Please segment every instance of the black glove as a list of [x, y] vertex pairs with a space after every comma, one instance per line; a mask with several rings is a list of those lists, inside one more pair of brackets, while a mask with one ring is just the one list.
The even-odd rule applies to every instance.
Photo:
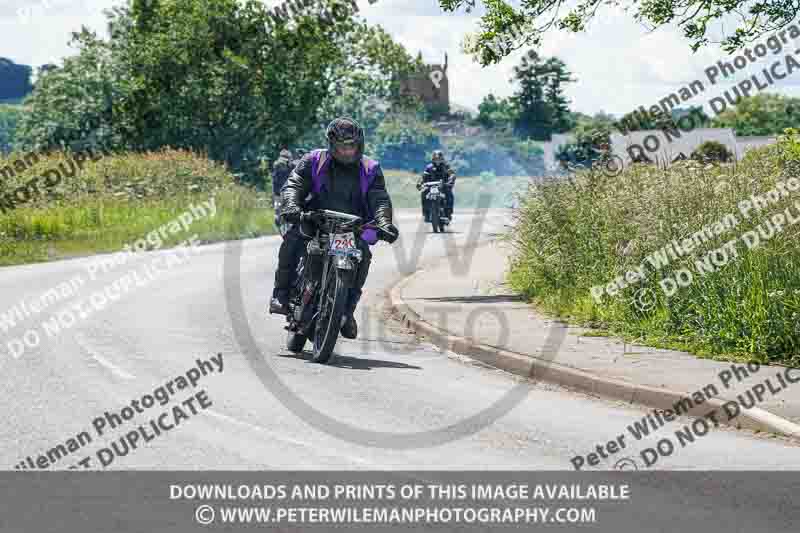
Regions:
[[379, 227], [378, 231], [378, 235], [380, 239], [385, 241], [391, 244], [397, 240], [399, 236], [399, 231], [397, 227], [392, 224], [387, 224]]
[[324, 218], [320, 213], [313, 211], [310, 211], [302, 213], [300, 221], [303, 223], [314, 225], [318, 225], [321, 224]]
[[286, 223], [291, 224], [295, 224], [300, 222], [302, 217], [302, 213], [298, 211], [292, 211], [288, 212], [282, 212], [279, 217]]

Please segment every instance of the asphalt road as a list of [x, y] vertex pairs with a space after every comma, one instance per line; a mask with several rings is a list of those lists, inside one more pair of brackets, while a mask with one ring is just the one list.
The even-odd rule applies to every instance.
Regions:
[[[413, 210], [401, 212], [398, 217], [403, 236], [394, 249], [385, 243], [376, 246], [366, 295], [359, 312], [361, 335], [357, 341], [339, 340], [336, 359], [329, 365], [318, 365], [286, 352], [282, 317], [265, 316], [280, 239], [275, 237], [201, 247], [182, 264], [168, 269], [144, 287], [133, 288], [108, 306], [50, 337], [42, 331], [41, 320], [75, 299], [66, 299], [7, 331], [0, 330], [0, 411], [0, 468], [11, 469], [30, 455], [33, 459], [86, 430], [93, 442], [55, 461], [54, 468], [68, 468], [120, 436], [120, 431], [109, 433], [107, 441], [95, 434], [91, 421], [109, 411], [116, 412], [196, 366], [194, 361], [222, 354], [223, 370], [201, 378], [196, 389], [175, 391], [179, 401], [204, 389], [211, 404], [153, 440], [115, 459], [108, 468], [189, 470], [224, 469], [500, 469], [505, 470], [572, 469], [571, 459], [613, 439], [648, 411], [578, 394], [545, 384], [530, 384], [520, 402], [497, 419], [474, 417], [521, 383], [518, 379], [423, 343], [386, 318], [380, 308], [384, 289], [420, 265], [478, 238], [484, 239], [503, 230], [508, 213], [496, 209], [486, 213], [459, 212], [450, 235], [432, 235]], [[800, 449], [791, 443], [732, 430], [716, 430], [659, 461], [653, 468], [702, 470], [715, 469], [798, 469]], [[170, 251], [143, 253], [133, 261], [89, 281], [88, 258], [0, 269], [1, 313], [69, 279], [84, 279], [77, 299], [107, 286], [134, 268]], [[8, 352], [7, 343], [31, 329], [40, 332], [41, 342], [15, 359]], [[176, 404], [150, 408], [125, 425], [126, 432]], [[236, 309], [231, 289], [240, 289], [247, 325]], [[251, 331], [257, 352], [240, 343], [244, 330]], [[469, 275], [458, 261], [454, 262], [454, 275]]]

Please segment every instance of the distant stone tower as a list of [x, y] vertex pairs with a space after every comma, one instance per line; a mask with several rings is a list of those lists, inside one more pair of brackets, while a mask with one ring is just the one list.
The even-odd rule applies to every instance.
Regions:
[[[401, 81], [401, 94], [407, 94], [414, 95], [420, 98], [427, 107], [443, 113], [449, 112], [449, 81], [447, 76], [448, 60], [446, 52], [444, 58], [444, 64], [426, 64], [423, 69]], [[421, 52], [419, 56], [421, 59]]]

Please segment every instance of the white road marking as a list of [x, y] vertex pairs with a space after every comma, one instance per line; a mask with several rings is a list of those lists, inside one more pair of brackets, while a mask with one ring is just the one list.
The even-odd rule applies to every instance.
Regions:
[[[299, 446], [310, 448], [317, 448], [311, 443], [280, 435], [261, 426], [249, 423], [212, 410], [207, 410], [203, 411], [210, 416], [224, 421], [259, 432], [268, 434], [273, 439]], [[370, 465], [371, 463], [358, 457], [346, 456], [344, 458], [354, 463], [365, 465]]]
[[278, 436], [273, 432], [263, 427], [248, 422], [242, 421], [232, 417], [212, 410], [206, 409], [204, 412], [210, 416], [226, 421], [230, 423], [256, 431], [270, 434], [273, 437], [292, 444], [303, 446], [310, 446], [310, 443], [283, 436]]
[[76, 332], [74, 336], [75, 341], [96, 361], [102, 366], [108, 369], [111, 373], [120, 378], [128, 380], [136, 379], [135, 376], [127, 372], [103, 357], [92, 347], [84, 336], [80, 333]]

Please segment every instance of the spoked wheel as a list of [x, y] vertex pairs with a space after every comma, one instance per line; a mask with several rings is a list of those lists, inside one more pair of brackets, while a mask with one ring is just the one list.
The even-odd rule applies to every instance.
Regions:
[[305, 346], [307, 340], [306, 336], [300, 333], [292, 331], [289, 331], [287, 337], [287, 349], [294, 353], [302, 353]]
[[433, 233], [438, 233], [441, 225], [440, 218], [440, 210], [438, 204], [434, 202], [431, 206], [431, 222], [433, 229]]
[[333, 352], [339, 333], [349, 290], [349, 281], [347, 273], [337, 269], [332, 269], [328, 274], [334, 278], [328, 282], [325, 292], [320, 295], [319, 315], [316, 322], [313, 347], [313, 361], [319, 363], [327, 363]]

